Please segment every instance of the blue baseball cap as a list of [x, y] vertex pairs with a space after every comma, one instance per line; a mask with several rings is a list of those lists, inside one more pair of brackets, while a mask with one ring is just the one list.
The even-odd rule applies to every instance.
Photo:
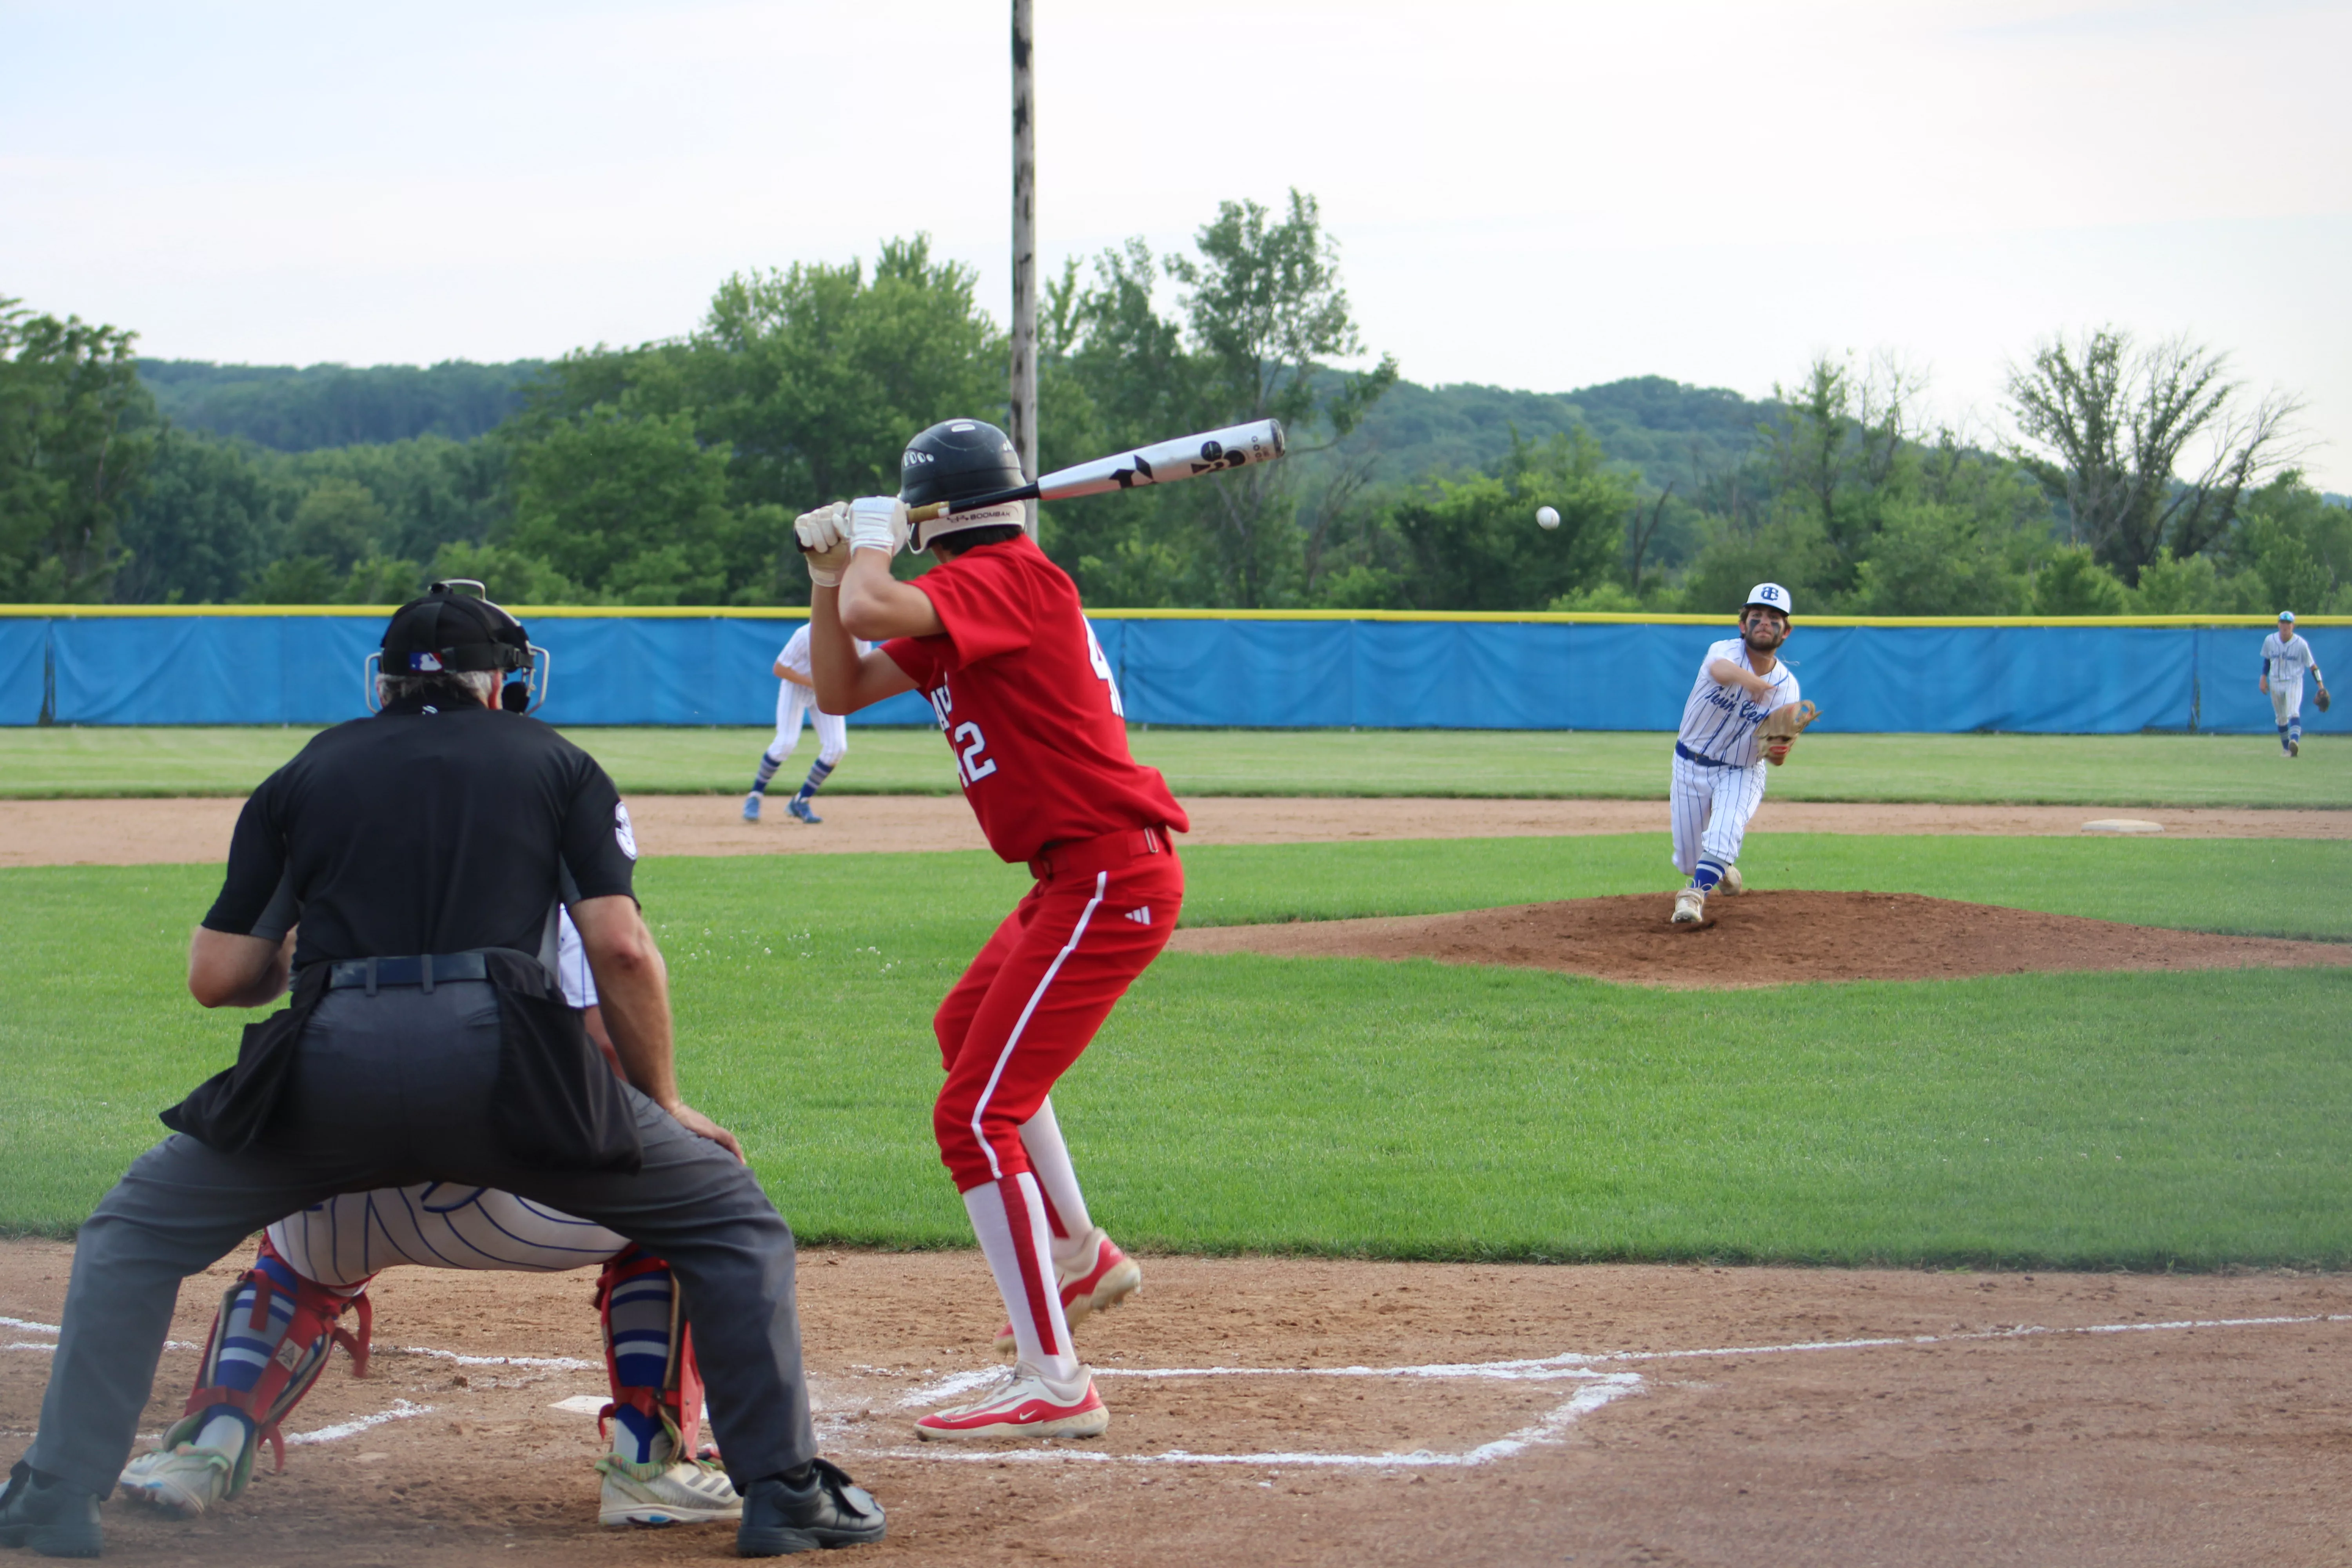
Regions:
[[2277, 618], [2284, 623], [2292, 623], [2295, 621], [2295, 616], [2293, 611], [2281, 611]]

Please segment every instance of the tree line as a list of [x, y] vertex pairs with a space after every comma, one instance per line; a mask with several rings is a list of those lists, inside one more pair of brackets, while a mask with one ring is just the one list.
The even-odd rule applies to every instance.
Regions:
[[[1183, 252], [1158, 255], [1136, 239], [1049, 279], [1040, 316], [1041, 461], [1049, 468], [1182, 432], [1275, 416], [1291, 431], [1291, 459], [1193, 483], [1048, 506], [1042, 540], [1095, 606], [1727, 612], [1755, 580], [1786, 583], [1807, 610], [1897, 615], [2185, 613], [2352, 610], [2352, 517], [2295, 472], [2292, 401], [2253, 395], [2203, 346], [2102, 331], [2043, 341], [2011, 373], [2002, 435], [1965, 435], [1922, 420], [1923, 383], [1895, 361], [1822, 357], [1763, 403], [1649, 377], [1561, 395], [1412, 384], [1363, 339], [1314, 198], [1294, 191], [1279, 207], [1226, 202]], [[893, 489], [905, 437], [942, 416], [1003, 417], [1005, 338], [974, 300], [975, 273], [914, 237], [863, 260], [742, 272], [723, 281], [692, 332], [641, 346], [584, 348], [544, 365], [261, 371], [135, 359], [133, 333], [0, 300], [0, 597], [17, 602], [390, 604], [437, 576], [477, 576], [509, 603], [747, 605], [805, 601], [789, 518], [817, 500]]]

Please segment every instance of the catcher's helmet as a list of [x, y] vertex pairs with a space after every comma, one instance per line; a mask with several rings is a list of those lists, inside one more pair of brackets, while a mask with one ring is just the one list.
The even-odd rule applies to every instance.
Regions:
[[[446, 671], [521, 672], [521, 678], [501, 691], [501, 705], [513, 711], [525, 711], [545, 700], [545, 652], [530, 643], [526, 629], [513, 615], [488, 600], [480, 583], [461, 579], [434, 583], [425, 595], [396, 609], [383, 636], [378, 655], [370, 655], [368, 689], [373, 706], [375, 674], [411, 676]], [[535, 668], [541, 674], [534, 695], [531, 678]], [[457, 592], [460, 587], [474, 589], [471, 595]]]
[[[910, 509], [940, 501], [952, 502], [1021, 487], [1028, 482], [1018, 456], [1004, 432], [993, 425], [971, 419], [952, 419], [933, 426], [910, 439], [902, 456], [900, 500]], [[971, 528], [1026, 523], [1025, 508], [1017, 501], [940, 517], [917, 526], [912, 548], [925, 551], [935, 538]]]
[[1788, 590], [1776, 583], [1759, 584], [1751, 589], [1743, 602], [1743, 615], [1746, 608], [1759, 605], [1779, 611], [1785, 616], [1793, 616], [1792, 605]]

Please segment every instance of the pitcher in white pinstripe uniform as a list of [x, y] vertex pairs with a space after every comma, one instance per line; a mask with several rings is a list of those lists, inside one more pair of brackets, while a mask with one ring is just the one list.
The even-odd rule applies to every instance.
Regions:
[[1769, 582], [1753, 587], [1742, 606], [1738, 637], [1710, 646], [1684, 710], [1674, 754], [1670, 794], [1675, 868], [1690, 879], [1677, 894], [1671, 921], [1682, 925], [1701, 921], [1707, 895], [1718, 889], [1731, 896], [1743, 890], [1737, 863], [1747, 827], [1763, 800], [1768, 759], [1757, 731], [1770, 711], [1801, 700], [1798, 679], [1776, 655], [1790, 631], [1790, 598], [1784, 586]]

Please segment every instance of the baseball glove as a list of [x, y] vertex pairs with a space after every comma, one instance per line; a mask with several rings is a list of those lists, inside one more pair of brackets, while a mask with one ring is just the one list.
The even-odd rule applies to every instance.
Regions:
[[1759, 737], [1763, 742], [1767, 760], [1777, 766], [1784, 762], [1793, 742], [1819, 716], [1818, 707], [1808, 699], [1773, 710], [1759, 728]]
[[2325, 712], [2329, 710], [2331, 700], [2329, 692], [2326, 688], [2322, 687], [2317, 691], [2315, 700], [2316, 706], [2321, 712]]

